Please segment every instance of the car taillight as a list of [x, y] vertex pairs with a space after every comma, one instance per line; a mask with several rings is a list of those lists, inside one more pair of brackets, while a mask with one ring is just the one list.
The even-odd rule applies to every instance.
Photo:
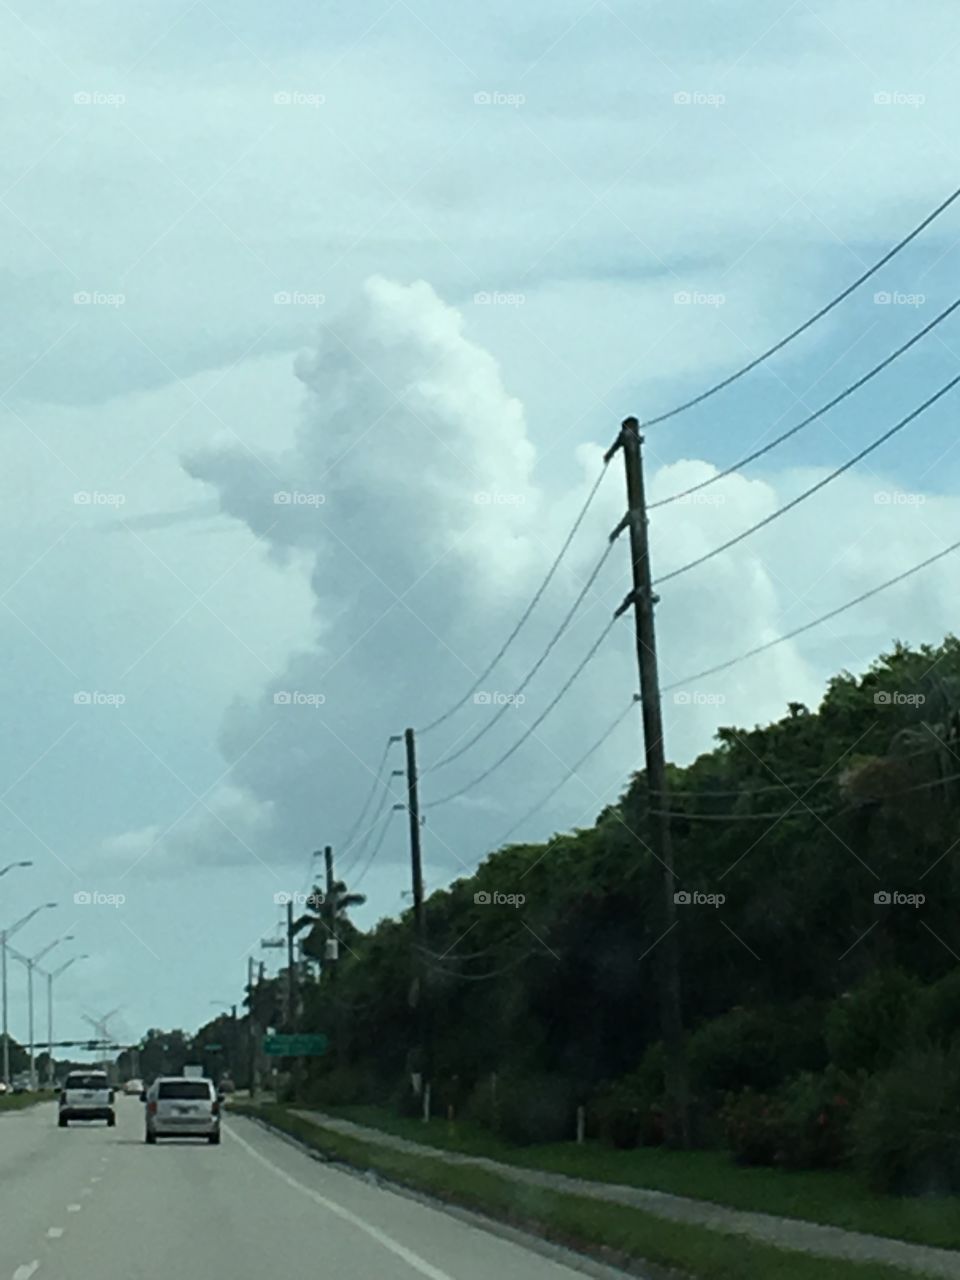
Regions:
[[157, 1101], [150, 1101], [147, 1106], [148, 1114], [156, 1114], [157, 1110]]
[[66, 1104], [67, 1098], [66, 1091], [61, 1091], [60, 1096], [60, 1100], [59, 1098], [61, 1104]]
[[214, 1101], [212, 1105], [212, 1115], [216, 1116], [220, 1116], [220, 1105], [219, 1101]]

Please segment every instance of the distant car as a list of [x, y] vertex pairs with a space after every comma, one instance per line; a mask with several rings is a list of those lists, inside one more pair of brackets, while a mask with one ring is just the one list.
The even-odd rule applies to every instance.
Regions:
[[22, 1078], [18, 1078], [13, 1081], [12, 1088], [12, 1094], [22, 1094], [30, 1091], [29, 1080]]
[[5, 1081], [0, 1080], [0, 1097], [7, 1093], [8, 1087]]
[[126, 1081], [123, 1087], [123, 1094], [129, 1096], [138, 1096], [143, 1092], [144, 1088], [143, 1082], [139, 1079], [131, 1079]]
[[115, 1094], [104, 1071], [69, 1072], [59, 1096], [59, 1127], [67, 1127], [71, 1121], [101, 1119], [106, 1121], [108, 1126], [113, 1127], [116, 1121], [114, 1107]]
[[145, 1140], [146, 1144], [155, 1144], [159, 1138], [174, 1137], [193, 1137], [204, 1138], [211, 1144], [220, 1144], [220, 1096], [212, 1080], [204, 1078], [182, 1077], [161, 1077], [154, 1082], [146, 1093], [146, 1117]]

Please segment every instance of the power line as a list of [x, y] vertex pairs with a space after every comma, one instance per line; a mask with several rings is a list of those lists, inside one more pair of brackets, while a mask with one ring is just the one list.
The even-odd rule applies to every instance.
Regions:
[[[342, 878], [352, 870], [363, 857], [370, 840], [372, 834], [376, 829], [382, 813], [387, 802], [395, 793], [391, 790], [389, 777], [381, 780], [383, 788], [377, 808], [372, 819], [363, 834], [359, 839], [359, 846], [351, 859], [339, 869]], [[344, 854], [349, 853], [349, 845], [344, 850]]]
[[[514, 698], [524, 691], [566, 631], [574, 616], [602, 570], [613, 548], [613, 543], [608, 543], [599, 560], [586, 580], [570, 608], [544, 650], [517, 688], [513, 693]], [[455, 751], [444, 757], [423, 772], [427, 773], [432, 772], [460, 758], [489, 732], [514, 703], [504, 701], [493, 716], [489, 718], [479, 731]]]
[[386, 815], [378, 838], [366, 863], [351, 885], [351, 891], [356, 889], [372, 866], [383, 845], [394, 812], [392, 808]]
[[360, 813], [353, 825], [342, 841], [344, 848], [349, 848], [366, 816], [377, 790], [382, 780], [382, 770], [387, 760], [392, 743], [390, 737], [388, 737], [378, 764], [373, 772], [374, 780]]
[[436, 807], [458, 798], [485, 780], [524, 744], [559, 702], [592, 659], [617, 621], [615, 617], [610, 619], [600, 635], [559, 691], [540, 715], [527, 729], [520, 739], [482, 773], [455, 791], [422, 807], [426, 809]]
[[805, 419], [762, 447], [740, 459], [710, 478], [671, 496], [649, 504], [648, 511], [683, 499], [718, 482], [769, 452], [821, 417], [843, 400], [859, 389], [924, 337], [960, 306], [959, 298], [937, 317], [881, 362]]
[[499, 977], [525, 963], [534, 956], [547, 954], [540, 948], [532, 948], [499, 969], [485, 974], [477, 974], [473, 975], [451, 970], [439, 965], [433, 964], [429, 966], [433, 972], [462, 981], [484, 981]]
[[960, 540], [900, 574], [893, 577], [812, 621], [751, 649], [733, 658], [663, 687], [661, 692], [667, 692], [692, 682], [723, 671], [771, 648], [794, 638], [841, 614], [892, 586], [901, 582], [960, 548]]
[[739, 379], [786, 346], [825, 316], [854, 292], [920, 234], [960, 196], [960, 187], [929, 214], [907, 235], [840, 293], [807, 320], [743, 367], [698, 395], [666, 412], [647, 420], [644, 425], [648, 427], [661, 423], [699, 404]]
[[957, 374], [918, 407], [835, 470], [793, 499], [740, 534], [690, 562], [654, 580], [654, 585], [659, 585], [675, 578], [691, 569], [699, 566], [736, 545], [794, 508], [857, 464], [917, 418], [960, 382], [960, 374]]
[[561, 548], [541, 584], [515, 626], [497, 653], [463, 696], [446, 711], [417, 732], [422, 736], [446, 721], [461, 707], [466, 704], [504, 655], [538, 603], [556, 572], [583, 521], [606, 474], [608, 462], [605, 458], [602, 468]]
[[496, 843], [496, 847], [502, 847], [515, 832], [549, 803], [565, 784], [600, 747], [607, 741], [623, 722], [639, 701], [639, 695], [634, 695], [633, 699], [619, 714], [607, 729], [579, 758], [560, 779], [558, 783], [514, 824]]

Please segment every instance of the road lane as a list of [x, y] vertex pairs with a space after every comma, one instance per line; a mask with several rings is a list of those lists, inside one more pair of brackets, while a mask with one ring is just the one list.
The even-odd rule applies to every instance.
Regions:
[[297, 1274], [335, 1275], [340, 1280], [490, 1280], [572, 1280], [579, 1273], [448, 1215], [324, 1165], [241, 1116], [228, 1118], [220, 1147], [190, 1140], [143, 1144], [143, 1107], [134, 1099], [119, 1099], [117, 1128], [94, 1125], [58, 1130], [54, 1107], [46, 1106], [0, 1120], [0, 1280], [170, 1280], [209, 1280], [210, 1275], [240, 1280]]

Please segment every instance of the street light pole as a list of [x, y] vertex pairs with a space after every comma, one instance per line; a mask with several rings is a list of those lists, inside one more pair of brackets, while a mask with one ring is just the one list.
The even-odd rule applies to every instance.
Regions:
[[18, 952], [14, 952], [15, 956], [25, 964], [27, 969], [28, 1011], [29, 1068], [30, 1088], [34, 1093], [37, 1088], [37, 1082], [35, 1062], [35, 1038], [33, 980], [33, 971], [39, 960], [55, 948], [60, 942], [73, 940], [74, 935], [63, 935], [48, 944], [32, 957], [21, 956]]
[[53, 1088], [54, 1082], [53, 1049], [53, 980], [63, 974], [75, 961], [87, 959], [87, 954], [72, 957], [66, 961], [57, 969], [46, 973], [47, 987], [47, 1044], [48, 1054], [47, 1075], [48, 1087]]
[[[42, 910], [55, 908], [56, 903], [45, 903], [35, 908], [6, 930], [0, 932], [0, 985], [2, 985], [2, 1031], [3, 1051], [2, 1055], [3, 1081], [9, 1090], [10, 1084], [10, 1067], [8, 1017], [7, 949], [10, 938], [30, 921]], [[13, 866], [20, 864], [9, 864]]]

